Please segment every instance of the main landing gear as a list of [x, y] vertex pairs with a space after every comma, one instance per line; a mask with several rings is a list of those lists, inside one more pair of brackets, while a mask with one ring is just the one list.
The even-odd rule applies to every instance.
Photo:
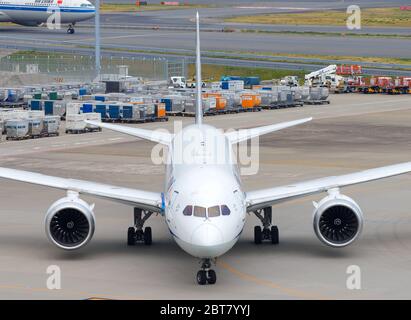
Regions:
[[144, 224], [147, 220], [154, 212], [142, 210], [138, 208], [134, 208], [134, 226], [128, 228], [127, 237], [127, 244], [130, 246], [134, 245], [137, 243], [143, 243], [146, 245], [152, 245], [152, 232], [151, 227], [147, 227], [143, 229]]
[[68, 27], [67, 32], [69, 34], [74, 34], [75, 32], [74, 25], [70, 24]]
[[272, 224], [272, 207], [267, 207], [253, 212], [259, 219], [262, 223], [263, 227], [255, 226], [254, 231], [254, 240], [255, 244], [260, 244], [264, 241], [271, 241], [272, 244], [279, 244], [279, 232], [278, 227]]
[[202, 266], [200, 271], [198, 271], [196, 279], [198, 284], [200, 285], [211, 284], [215, 284], [217, 279], [216, 276], [216, 272], [212, 269], [211, 268], [211, 259], [202, 259]]

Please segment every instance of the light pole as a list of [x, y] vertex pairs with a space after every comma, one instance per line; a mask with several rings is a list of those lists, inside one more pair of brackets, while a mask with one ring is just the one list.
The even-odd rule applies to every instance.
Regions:
[[96, 77], [100, 77], [101, 65], [100, 42], [100, 0], [95, 0], [95, 69]]

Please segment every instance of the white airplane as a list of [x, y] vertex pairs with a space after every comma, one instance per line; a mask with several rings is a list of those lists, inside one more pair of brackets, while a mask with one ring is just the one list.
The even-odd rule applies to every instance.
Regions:
[[0, 168], [0, 178], [8, 179], [66, 190], [67, 195], [50, 206], [45, 219], [45, 231], [51, 242], [62, 249], [73, 250], [83, 247], [91, 240], [95, 229], [94, 207], [80, 198], [81, 194], [91, 195], [134, 206], [134, 225], [128, 229], [127, 241], [130, 246], [142, 241], [149, 246], [152, 242], [151, 228], [143, 226], [154, 212], [163, 216], [173, 238], [182, 249], [193, 256], [201, 259], [202, 265], [196, 276], [198, 284], [215, 284], [217, 274], [211, 268], [216, 258], [230, 250], [239, 239], [245, 224], [247, 213], [254, 213], [261, 221], [261, 226], [255, 226], [254, 239], [256, 244], [268, 241], [276, 245], [279, 241], [278, 227], [272, 224], [272, 206], [291, 199], [323, 192], [329, 193], [322, 200], [314, 204], [313, 224], [316, 235], [325, 244], [334, 247], [343, 247], [352, 243], [361, 233], [363, 222], [363, 214], [357, 203], [352, 199], [340, 193], [340, 188], [352, 185], [411, 172], [411, 162], [382, 167], [344, 175], [335, 176], [265, 189], [249, 191], [243, 191], [238, 168], [234, 161], [233, 146], [240, 142], [272, 132], [310, 121], [310, 118], [232, 132], [225, 132], [203, 123], [201, 96], [201, 77], [199, 19], [197, 13], [197, 28], [196, 39], [197, 49], [196, 62], [197, 100], [195, 124], [184, 127], [179, 133], [169, 133], [111, 124], [88, 121], [88, 123], [164, 145], [168, 149], [165, 184], [163, 192], [152, 192], [86, 181], [62, 178], [7, 168]]
[[0, 22], [10, 22], [25, 26], [38, 26], [46, 24], [51, 14], [55, 13], [58, 10], [60, 14], [60, 23], [68, 25], [67, 33], [72, 34], [75, 32], [74, 26], [77, 22], [86, 20], [95, 16], [95, 6], [86, 0], [0, 0]]

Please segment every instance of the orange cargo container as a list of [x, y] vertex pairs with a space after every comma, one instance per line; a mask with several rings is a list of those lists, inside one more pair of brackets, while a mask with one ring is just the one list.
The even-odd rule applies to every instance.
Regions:
[[166, 111], [165, 104], [163, 103], [158, 103], [156, 108], [157, 110], [157, 116], [158, 118], [165, 117], [166, 115]]
[[261, 103], [261, 97], [259, 94], [251, 93], [243, 93], [241, 96], [241, 101], [242, 107], [246, 109], [249, 108], [253, 108], [259, 106]]

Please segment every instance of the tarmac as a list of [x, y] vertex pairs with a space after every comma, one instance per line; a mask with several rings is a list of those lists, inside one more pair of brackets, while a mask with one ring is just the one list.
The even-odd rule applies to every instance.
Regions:
[[[65, 194], [61, 191], [0, 179], [0, 299], [84, 299], [92, 297], [121, 299], [411, 299], [411, 217], [410, 208], [411, 185], [410, 174], [392, 178], [345, 188], [342, 192], [356, 200], [364, 212], [365, 219], [363, 235], [350, 247], [335, 249], [325, 246], [316, 238], [312, 226], [313, 201], [317, 201], [326, 195], [319, 194], [279, 204], [273, 208], [274, 219], [280, 230], [280, 244], [276, 246], [268, 244], [257, 246], [253, 244], [253, 227], [259, 222], [253, 215], [248, 216], [245, 230], [236, 246], [216, 262], [217, 282], [214, 286], [197, 286], [194, 276], [199, 268], [198, 260], [185, 253], [174, 243], [161, 216], [154, 216], [147, 222], [153, 229], [153, 246], [126, 246], [126, 228], [132, 223], [132, 207], [90, 197], [83, 198], [90, 203], [95, 203], [96, 231], [93, 239], [86, 247], [74, 252], [65, 252], [49, 243], [44, 232], [44, 216], [49, 206]], [[312, 116], [314, 120], [307, 124], [266, 135], [260, 139], [260, 158], [258, 175], [242, 176], [245, 191], [291, 183], [308, 179], [352, 172], [411, 160], [411, 96], [345, 94], [331, 96], [331, 105], [325, 105], [207, 117], [205, 122], [224, 129], [252, 127]], [[15, 168], [59, 176], [83, 179], [155, 191], [162, 191], [165, 168], [153, 164], [150, 158], [152, 143], [109, 131], [98, 133], [71, 135], [23, 141], [1, 141], [0, 146], [0, 166]], [[60, 291], [46, 289], [47, 269], [50, 264], [60, 266], [62, 279]], [[347, 290], [347, 268], [353, 264], [361, 268], [361, 290]], [[192, 118], [172, 118], [166, 123], [151, 123], [134, 125], [146, 129], [163, 128], [172, 129], [174, 120], [182, 120], [184, 124], [192, 123]]]

